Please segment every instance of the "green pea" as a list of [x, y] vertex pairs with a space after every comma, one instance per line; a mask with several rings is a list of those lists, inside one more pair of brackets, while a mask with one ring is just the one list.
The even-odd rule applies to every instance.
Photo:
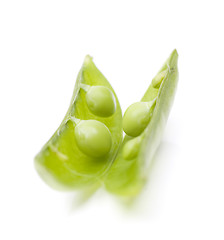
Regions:
[[[109, 192], [127, 197], [132, 197], [137, 195], [142, 189], [148, 177], [150, 167], [152, 160], [161, 140], [162, 134], [171, 109], [178, 81], [178, 70], [177, 65], [178, 55], [176, 50], [174, 50], [151, 83], [141, 100], [142, 103], [135, 104], [130, 106], [124, 115], [123, 124], [124, 129], [127, 134], [124, 138], [121, 147], [118, 152], [113, 164], [104, 181], [106, 188]], [[154, 102], [150, 110], [148, 110], [146, 102]], [[129, 137], [139, 135], [142, 134], [138, 138]]]
[[113, 115], [115, 113], [116, 109], [116, 100], [113, 93], [109, 88], [102, 86], [93, 86], [91, 87], [90, 87], [86, 94], [86, 100], [88, 107], [92, 113], [96, 115], [96, 116], [105, 117], [109, 117]]
[[77, 144], [81, 151], [86, 154], [94, 158], [98, 158], [103, 156], [107, 154], [110, 150], [111, 149], [112, 141], [111, 135], [109, 129], [102, 123], [98, 121], [94, 120], [84, 120], [79, 122], [75, 128], [75, 136]]
[[141, 137], [136, 137], [138, 138], [135, 138], [129, 141], [123, 146], [123, 150], [122, 155], [123, 153], [123, 158], [129, 160], [133, 159], [138, 155], [139, 151], [139, 147], [141, 143]]
[[167, 74], [167, 71], [163, 71], [161, 72], [155, 76], [155, 77], [152, 81], [152, 86], [155, 88], [159, 88], [163, 80]]
[[[123, 137], [122, 126], [122, 114], [118, 99], [113, 89], [107, 80], [94, 64], [90, 56], [86, 56], [82, 67], [78, 75], [70, 105], [68, 110], [62, 122], [54, 134], [37, 155], [35, 161], [36, 170], [44, 181], [53, 188], [67, 190], [79, 189], [83, 187], [89, 188], [93, 185], [100, 185], [104, 176], [108, 171], [114, 159]], [[92, 109], [96, 115], [93, 115], [89, 108], [91, 107], [91, 102], [95, 104]], [[108, 118], [101, 118], [102, 114], [111, 116]], [[109, 106], [109, 110], [104, 108]], [[86, 91], [81, 91], [82, 88]]]
[[148, 124], [150, 120], [150, 111], [152, 106], [154, 102], [139, 102], [132, 104], [126, 111], [123, 118], [123, 128], [126, 134], [133, 137], [139, 136], [144, 130]]

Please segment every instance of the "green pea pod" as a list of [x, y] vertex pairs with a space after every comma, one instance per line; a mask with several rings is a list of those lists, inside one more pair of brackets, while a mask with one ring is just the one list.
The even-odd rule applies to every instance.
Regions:
[[110, 167], [114, 159], [122, 139], [122, 115], [120, 105], [116, 95], [110, 84], [98, 69], [97, 69], [90, 56], [86, 56], [84, 63], [78, 75], [75, 86], [70, 106], [61, 124], [54, 134], [38, 154], [35, 158], [35, 166], [38, 173], [47, 184], [56, 189], [63, 190], [70, 190], [92, 185], [101, 182], [103, 177]]
[[177, 63], [178, 55], [175, 49], [153, 80], [140, 102], [132, 105], [128, 108], [124, 115], [123, 122], [124, 131], [129, 135], [126, 135], [120, 148], [116, 158], [110, 170], [104, 180], [106, 189], [112, 193], [124, 196], [135, 196], [140, 192], [147, 178], [149, 167], [153, 157], [159, 145], [161, 138], [173, 101], [178, 80], [178, 74]]

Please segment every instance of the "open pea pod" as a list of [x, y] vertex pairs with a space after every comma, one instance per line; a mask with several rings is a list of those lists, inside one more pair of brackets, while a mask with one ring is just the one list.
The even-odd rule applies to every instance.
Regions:
[[135, 196], [140, 192], [147, 178], [149, 167], [153, 157], [159, 145], [161, 138], [173, 101], [178, 80], [178, 74], [177, 63], [178, 55], [175, 49], [153, 80], [142, 99], [140, 103], [135, 103], [128, 108], [125, 113], [123, 119], [123, 128], [127, 135], [125, 137], [114, 162], [104, 181], [106, 189], [112, 193], [124, 196]]
[[35, 158], [35, 166], [39, 174], [46, 183], [52, 187], [57, 189], [64, 190], [75, 189], [101, 182], [103, 177], [110, 167], [116, 155], [119, 146], [122, 140], [122, 115], [120, 105], [113, 89], [101, 72], [97, 69], [90, 56], [86, 56], [84, 63], [78, 75], [75, 86], [71, 102], [68, 110], [61, 124], [54, 134], [38, 154]]

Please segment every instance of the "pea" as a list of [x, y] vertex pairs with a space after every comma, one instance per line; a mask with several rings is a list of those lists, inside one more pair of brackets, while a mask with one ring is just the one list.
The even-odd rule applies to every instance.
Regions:
[[159, 88], [161, 84], [167, 73], [167, 71], [161, 71], [163, 72], [158, 73], [152, 81], [152, 86], [155, 88]]
[[92, 157], [97, 158], [101, 157], [105, 155], [109, 152], [111, 148], [112, 142], [111, 134], [108, 128], [102, 123], [98, 121], [94, 120], [83, 120], [85, 121], [80, 121], [75, 128], [75, 136], [78, 147], [87, 155]]
[[135, 137], [139, 136], [144, 130], [148, 124], [151, 116], [150, 111], [154, 101], [150, 101], [152, 102], [138, 102], [131, 105], [126, 111], [123, 118], [123, 128], [125, 133], [130, 136]]
[[[113, 164], [104, 181], [106, 189], [110, 192], [121, 196], [132, 197], [137, 195], [142, 189], [147, 179], [150, 165], [153, 157], [159, 145], [161, 138], [173, 101], [178, 81], [178, 72], [177, 65], [178, 55], [176, 50], [174, 50], [153, 80], [140, 102], [132, 105], [128, 108], [124, 115], [123, 122], [123, 128], [127, 135], [125, 136], [122, 144], [117, 154]], [[151, 103], [149, 106], [146, 104]]]
[[141, 137], [136, 137], [138, 138], [135, 138], [131, 140], [126, 143], [125, 144], [123, 147], [122, 154], [123, 158], [129, 160], [133, 159], [138, 155], [139, 149], [141, 142]]
[[96, 116], [105, 117], [109, 117], [113, 115], [115, 113], [116, 109], [116, 100], [113, 93], [112, 92], [109, 88], [102, 86], [92, 86], [94, 87], [90, 87], [86, 94], [86, 100], [88, 107], [92, 113], [96, 115]]
[[110, 84], [100, 71], [97, 69], [90, 56], [86, 56], [82, 67], [78, 75], [70, 105], [68, 110], [62, 122], [51, 138], [43, 147], [35, 158], [35, 162], [36, 170], [44, 181], [53, 188], [61, 190], [70, 190], [89, 187], [102, 184], [102, 180], [110, 167], [121, 143], [123, 135], [122, 130], [122, 115], [120, 105], [116, 95]]

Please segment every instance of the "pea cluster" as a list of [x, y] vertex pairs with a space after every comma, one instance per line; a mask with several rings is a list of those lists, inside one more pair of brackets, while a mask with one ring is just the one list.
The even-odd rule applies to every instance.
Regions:
[[[87, 155], [94, 158], [98, 158], [106, 155], [110, 151], [112, 144], [112, 139], [111, 134], [109, 130], [106, 125], [101, 122], [97, 120], [81, 120], [76, 124], [75, 131], [75, 138], [78, 146], [81, 151]], [[89, 109], [93, 114], [99, 117], [103, 117], [103, 118], [112, 116], [116, 110], [116, 101], [114, 95], [111, 90], [106, 87], [102, 86], [90, 86], [81, 84], [81, 86], [86, 92], [86, 102]]]
[[140, 102], [135, 103], [129, 106], [123, 116], [123, 129], [126, 134], [123, 140], [123, 142], [114, 162], [109, 171], [104, 182], [107, 190], [112, 193], [123, 196], [127, 196], [129, 197], [138, 195], [145, 183], [148, 176], [151, 163], [155, 153], [159, 145], [162, 135], [173, 101], [178, 80], [178, 74], [177, 63], [178, 55], [175, 49], [162, 67], [158, 73], [153, 79]]
[[[130, 106], [129, 106], [124, 115], [123, 120], [123, 129], [125, 133], [129, 136], [133, 137], [133, 139], [132, 139], [125, 144], [123, 148], [123, 157], [128, 160], [133, 159], [138, 155], [139, 150], [141, 142], [144, 137], [144, 131], [148, 125], [152, 116], [154, 108], [156, 104], [157, 96], [154, 100], [146, 102], [139, 102], [135, 103]], [[152, 87], [156, 89], [159, 89], [161, 84], [165, 77], [168, 71], [164, 71], [160, 73], [153, 79], [152, 83]]]
[[[119, 102], [113, 89], [101, 72], [97, 69], [90, 56], [86, 56], [84, 63], [78, 75], [71, 103], [65, 117], [56, 132], [44, 146], [35, 158], [35, 165], [39, 174], [47, 184], [56, 189], [71, 190], [86, 187], [98, 186], [104, 183], [105, 188], [110, 192], [120, 195], [127, 196], [136, 196], [143, 187], [147, 174], [147, 170], [151, 160], [159, 144], [163, 130], [171, 108], [178, 80], [178, 76], [177, 63], [178, 55], [176, 50], [174, 50], [151, 83], [140, 102], [137, 102], [129, 106], [125, 112], [123, 118]], [[127, 134], [123, 137], [123, 131]]]
[[53, 188], [65, 190], [71, 190], [101, 183], [103, 178], [109, 169], [113, 161], [122, 140], [122, 115], [120, 105], [116, 95], [113, 89], [107, 80], [94, 64], [90, 56], [86, 56], [82, 67], [77, 78], [75, 87], [70, 105], [65, 117], [56, 132], [40, 151], [35, 158], [35, 165], [39, 174], [44, 180], [48, 184]]

